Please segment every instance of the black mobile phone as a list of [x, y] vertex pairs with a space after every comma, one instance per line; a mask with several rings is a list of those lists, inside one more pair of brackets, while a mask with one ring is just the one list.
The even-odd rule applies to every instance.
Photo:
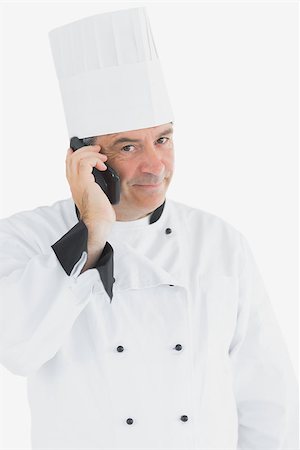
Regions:
[[[96, 184], [99, 184], [102, 189], [107, 196], [111, 204], [118, 204], [120, 200], [120, 178], [116, 171], [113, 169], [105, 162], [107, 169], [103, 171], [101, 171], [94, 167], [91, 173], [94, 175]], [[70, 141], [70, 147], [75, 151], [84, 146], [85, 146], [84, 141], [76, 137], [72, 137]]]

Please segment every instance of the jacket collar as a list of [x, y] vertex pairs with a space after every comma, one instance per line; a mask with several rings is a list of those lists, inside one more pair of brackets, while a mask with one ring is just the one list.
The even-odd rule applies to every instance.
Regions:
[[[129, 242], [125, 242], [122, 238], [123, 232], [128, 236], [133, 222], [125, 222], [115, 221], [116, 229], [112, 230], [108, 240], [113, 247], [114, 257], [114, 275], [118, 280], [118, 287], [121, 290], [130, 289], [139, 289], [157, 286], [163, 284], [167, 285], [180, 286], [186, 289], [186, 283], [180, 274], [176, 273], [176, 275], [169, 272], [159, 264], [155, 263], [147, 256], [132, 246]], [[167, 214], [166, 200], [149, 215], [148, 225], [155, 223], [154, 227], [149, 227], [151, 231], [158, 235], [155, 231], [158, 227], [162, 227], [161, 233], [164, 232], [163, 228], [168, 224], [163, 223], [159, 224], [158, 221], [161, 217], [164, 210], [163, 220]], [[137, 229], [135, 224], [129, 235], [136, 236]], [[79, 210], [74, 203], [78, 220], [80, 219]], [[147, 226], [143, 226], [139, 229], [147, 230]], [[130, 270], [124, 270], [124, 267], [130, 267]], [[117, 288], [115, 284], [113, 289]], [[127, 229], [127, 225], [131, 226]], [[143, 219], [138, 220], [143, 222]]]
[[[161, 216], [164, 209], [165, 203], [165, 201], [149, 215], [149, 224], [151, 224], [157, 221]], [[76, 214], [79, 221], [80, 219], [80, 214], [76, 204], [74, 203]]]

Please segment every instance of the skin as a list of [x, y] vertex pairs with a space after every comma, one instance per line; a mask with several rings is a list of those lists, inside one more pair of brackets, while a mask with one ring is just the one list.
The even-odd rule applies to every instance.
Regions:
[[[96, 138], [95, 143], [101, 146], [100, 153], [105, 154], [109, 158], [104, 162], [108, 164], [119, 174], [121, 183], [121, 190], [120, 203], [116, 205], [112, 205], [116, 214], [116, 220], [121, 221], [132, 221], [147, 216], [164, 202], [167, 190], [172, 178], [174, 169], [173, 127], [172, 123], [167, 123], [158, 126], [147, 128], [99, 136]], [[142, 187], [137, 185], [151, 185], [161, 183], [156, 188]], [[126, 137], [126, 142], [115, 144], [115, 140]], [[137, 142], [130, 142], [129, 139], [139, 140]], [[169, 129], [168, 133], [165, 132]]]

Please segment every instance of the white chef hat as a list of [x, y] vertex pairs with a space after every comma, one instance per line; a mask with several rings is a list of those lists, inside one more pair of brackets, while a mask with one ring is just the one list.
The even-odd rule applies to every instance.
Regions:
[[160, 63], [145, 8], [138, 7], [94, 15], [54, 29], [49, 32], [49, 38], [62, 97], [69, 137], [77, 136], [81, 138], [151, 127], [174, 121]]

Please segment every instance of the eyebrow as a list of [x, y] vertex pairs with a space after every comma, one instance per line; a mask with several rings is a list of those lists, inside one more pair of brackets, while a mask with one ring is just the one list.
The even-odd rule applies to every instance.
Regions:
[[[111, 146], [115, 146], [116, 144], [128, 142], [135, 142], [133, 143], [141, 142], [141, 140], [139, 139], [134, 139], [123, 136], [125, 137], [121, 137], [112, 142]], [[159, 138], [165, 135], [172, 134], [173, 132], [173, 128], [168, 128], [159, 133], [159, 135], [157, 135], [157, 138]]]

